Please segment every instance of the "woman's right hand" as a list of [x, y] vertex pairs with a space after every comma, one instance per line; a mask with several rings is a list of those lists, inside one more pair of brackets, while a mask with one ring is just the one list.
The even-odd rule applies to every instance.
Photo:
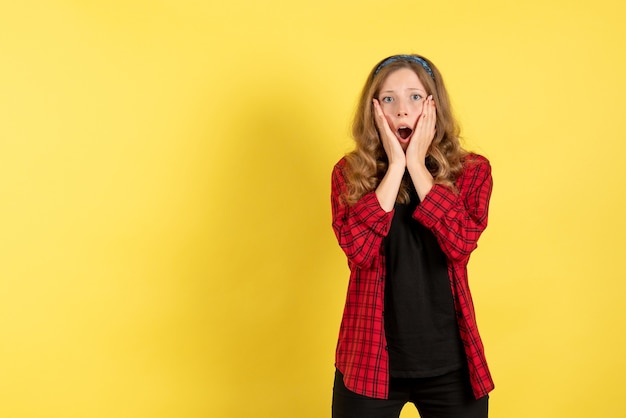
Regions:
[[381, 140], [389, 161], [387, 170], [376, 190], [376, 196], [382, 208], [388, 213], [393, 210], [406, 166], [406, 157], [404, 151], [388, 123], [377, 100], [373, 98], [374, 112], [375, 120]]
[[373, 101], [375, 122], [385, 151], [389, 162], [389, 166], [396, 165], [406, 167], [406, 158], [405, 153], [395, 135], [391, 129], [385, 117], [379, 102], [375, 97]]

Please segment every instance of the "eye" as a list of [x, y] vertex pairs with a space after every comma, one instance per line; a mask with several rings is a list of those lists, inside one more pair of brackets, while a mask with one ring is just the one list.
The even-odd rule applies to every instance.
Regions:
[[386, 97], [383, 97], [381, 101], [384, 103], [391, 103], [393, 100], [393, 98], [389, 96], [384, 96]]
[[416, 93], [411, 96], [411, 99], [415, 101], [419, 101], [422, 97], [421, 95]]

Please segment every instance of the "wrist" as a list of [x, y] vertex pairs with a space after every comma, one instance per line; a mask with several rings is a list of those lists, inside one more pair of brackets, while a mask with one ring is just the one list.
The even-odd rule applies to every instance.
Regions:
[[400, 173], [404, 174], [406, 167], [405, 162], [393, 161], [395, 162], [389, 162], [387, 170], [388, 173]]
[[407, 168], [409, 171], [420, 170], [427, 170], [426, 164], [425, 162], [425, 158], [417, 157], [419, 158], [408, 159], [407, 157]]

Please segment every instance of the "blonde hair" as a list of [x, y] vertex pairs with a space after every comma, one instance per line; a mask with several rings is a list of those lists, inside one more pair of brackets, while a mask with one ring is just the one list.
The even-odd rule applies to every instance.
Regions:
[[[390, 57], [383, 60], [372, 69], [362, 90], [352, 127], [352, 134], [356, 144], [355, 150], [346, 155], [347, 195], [343, 198], [349, 205], [353, 204], [363, 196], [376, 188], [387, 170], [388, 162], [374, 119], [372, 99], [378, 96], [381, 86], [389, 74], [401, 68], [409, 68], [414, 71], [424, 86], [428, 95], [432, 95], [436, 106], [436, 132], [426, 157], [426, 166], [434, 178], [435, 184], [442, 184], [456, 192], [455, 182], [463, 169], [462, 160], [467, 153], [460, 145], [458, 125], [453, 116], [450, 101], [440, 71], [427, 59], [418, 55], [413, 55], [428, 64], [432, 72], [432, 77], [424, 67], [417, 62], [406, 59], [397, 59], [383, 65]], [[396, 202], [405, 203], [409, 201], [409, 179], [405, 175]]]

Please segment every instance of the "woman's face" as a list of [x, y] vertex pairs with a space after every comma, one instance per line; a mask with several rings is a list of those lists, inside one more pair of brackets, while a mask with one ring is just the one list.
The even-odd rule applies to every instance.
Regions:
[[418, 121], [423, 109], [423, 104], [427, 96], [426, 90], [415, 72], [409, 68], [401, 68], [389, 74], [382, 84], [377, 98], [384, 114], [391, 129], [395, 134], [402, 147], [405, 151], [409, 144]]

